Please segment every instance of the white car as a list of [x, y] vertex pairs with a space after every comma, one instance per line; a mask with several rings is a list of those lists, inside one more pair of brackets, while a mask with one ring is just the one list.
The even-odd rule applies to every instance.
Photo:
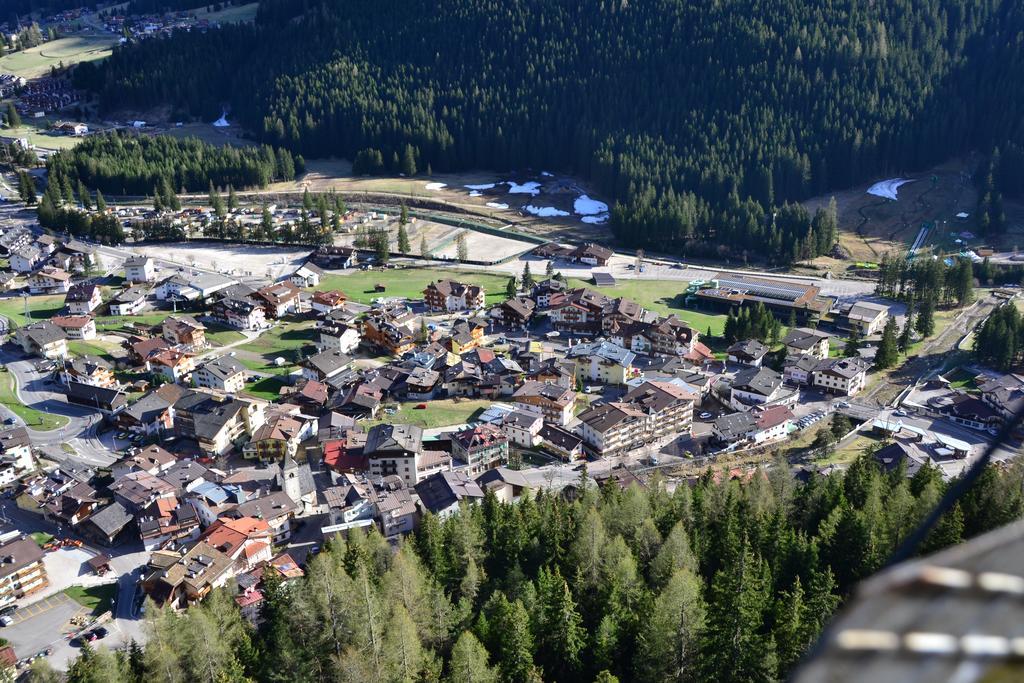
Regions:
[[703, 412], [699, 414], [699, 418], [703, 420], [707, 420], [712, 418], [713, 417], [712, 413], [708, 412]]

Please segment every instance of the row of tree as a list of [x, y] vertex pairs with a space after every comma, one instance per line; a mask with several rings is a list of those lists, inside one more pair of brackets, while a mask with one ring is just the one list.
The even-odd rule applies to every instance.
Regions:
[[81, 179], [89, 188], [119, 195], [149, 195], [156, 188], [166, 195], [176, 192], [204, 192], [211, 183], [220, 187], [232, 186], [238, 188], [264, 187], [274, 180], [292, 181], [304, 168], [304, 160], [284, 148], [215, 146], [194, 138], [179, 139], [168, 136], [140, 136], [125, 132], [110, 132], [88, 137], [72, 149], [61, 151], [50, 156], [46, 164], [50, 177], [66, 175], [76, 182]]
[[[877, 570], [947, 491], [940, 471], [927, 465], [909, 479], [902, 468], [886, 474], [869, 454], [854, 462], [847, 472], [797, 483], [787, 463], [757, 472], [744, 483], [709, 473], [696, 483], [669, 489], [656, 479], [648, 486], [580, 488], [573, 500], [541, 491], [514, 504], [500, 503], [490, 491], [481, 505], [468, 507], [443, 520], [427, 515], [413, 538], [393, 548], [374, 530], [331, 541], [308, 566], [305, 578], [283, 584], [267, 571], [261, 625], [252, 630], [224, 591], [182, 614], [150, 608], [148, 645], [115, 655], [86, 650], [69, 669], [68, 683], [274, 681], [447, 681], [451, 683], [549, 681], [733, 682], [778, 680], [791, 669], [856, 582]], [[931, 552], [1016, 519], [1022, 512], [1021, 468], [1006, 471], [989, 468], [928, 537], [919, 551]]]
[[1003, 371], [1018, 367], [1024, 362], [1024, 321], [1018, 308], [1012, 302], [996, 308], [975, 332], [974, 353], [979, 362]]
[[887, 254], [883, 255], [879, 265], [876, 295], [907, 301], [929, 301], [935, 304], [961, 307], [973, 301], [975, 280], [973, 262], [966, 258], [955, 258], [950, 265], [942, 260], [925, 257], [910, 260], [901, 255]]

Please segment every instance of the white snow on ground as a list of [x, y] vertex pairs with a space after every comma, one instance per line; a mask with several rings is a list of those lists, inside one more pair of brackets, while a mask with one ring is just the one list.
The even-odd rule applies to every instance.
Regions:
[[604, 203], [590, 198], [585, 194], [578, 197], [574, 203], [574, 210], [577, 215], [585, 216], [589, 216], [608, 212], [608, 206]]
[[509, 205], [505, 203], [493, 202], [486, 202], [486, 206], [497, 209], [508, 209]]
[[477, 197], [481, 196], [481, 192], [474, 190], [469, 193], [470, 198], [471, 197]]
[[509, 185], [509, 194], [529, 194], [532, 196], [537, 196], [540, 192], [540, 183], [535, 181], [531, 181], [521, 184], [516, 183], [513, 181], [506, 181], [505, 184]]
[[956, 218], [961, 219], [965, 219], [969, 217], [969, 214], [966, 212], [960, 212], [956, 214]]
[[609, 214], [606, 212], [601, 214], [585, 216], [581, 218], [581, 221], [588, 224], [603, 224], [609, 220]]
[[551, 173], [546, 171], [542, 171], [541, 174], [541, 176], [546, 177], [551, 177], [554, 175]]
[[446, 183], [436, 182], [430, 182], [425, 185], [425, 188], [428, 190], [438, 191], [446, 187]]
[[533, 215], [543, 217], [551, 217], [570, 216], [569, 212], [552, 207], [539, 207], [531, 205], [524, 206], [523, 210]]
[[222, 111], [222, 114], [220, 118], [211, 124], [215, 127], [229, 127], [230, 125], [226, 118], [226, 111]]
[[486, 184], [472, 184], [463, 186], [467, 189], [475, 191], [484, 190], [489, 190], [495, 187], [496, 183], [488, 183]]
[[868, 194], [894, 200], [897, 200], [897, 190], [901, 185], [914, 181], [910, 179], [898, 179], [890, 179], [878, 182], [872, 185], [867, 191]]

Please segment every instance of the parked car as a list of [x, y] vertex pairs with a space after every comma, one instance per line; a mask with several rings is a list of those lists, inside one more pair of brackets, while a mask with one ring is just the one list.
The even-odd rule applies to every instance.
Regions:
[[18, 608], [18, 604], [12, 604], [7, 606], [6, 606], [0, 610], [0, 616], [8, 616], [12, 615], [16, 612]]
[[13, 618], [8, 615], [0, 615], [0, 625], [5, 627], [13, 623]]
[[712, 418], [713, 417], [712, 413], [708, 412], [703, 412], [699, 414], [699, 418], [703, 420], [707, 420]]

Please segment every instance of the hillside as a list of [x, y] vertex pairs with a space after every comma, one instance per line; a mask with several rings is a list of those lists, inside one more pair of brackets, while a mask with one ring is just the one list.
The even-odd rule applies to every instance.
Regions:
[[178, 115], [214, 120], [223, 109], [262, 140], [312, 157], [334, 155], [354, 159], [357, 172], [382, 173], [492, 169], [553, 168], [586, 177], [619, 202], [612, 212], [612, 230], [624, 244], [692, 254], [758, 253], [780, 263], [829, 251], [834, 241], [834, 220], [795, 209], [773, 213], [773, 207], [860, 182], [892, 169], [920, 168], [972, 148], [989, 149], [1021, 134], [1009, 103], [1021, 85], [1011, 76], [1022, 62], [1016, 40], [1024, 12], [1015, 2], [944, 0], [873, 3], [740, 0], [732, 3], [633, 2], [590, 0], [399, 0], [383, 3], [372, 0], [265, 0], [254, 24], [183, 34], [120, 48], [109, 61], [78, 68], [78, 83], [97, 92], [104, 110], [170, 104]]

